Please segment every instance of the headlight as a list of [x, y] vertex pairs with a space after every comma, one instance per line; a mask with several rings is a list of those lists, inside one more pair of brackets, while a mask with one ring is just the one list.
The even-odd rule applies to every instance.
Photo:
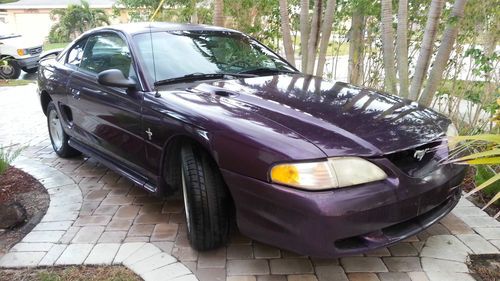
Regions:
[[450, 123], [450, 124], [447, 129], [446, 135], [448, 139], [448, 142], [449, 150], [451, 150], [455, 149], [457, 145], [457, 141], [452, 139], [455, 137], [459, 135], [458, 131], [456, 127], [453, 123]]
[[279, 164], [273, 167], [270, 172], [270, 177], [272, 182], [308, 190], [322, 190], [356, 185], [386, 179], [387, 177], [386, 173], [376, 165], [366, 160], [356, 157], [340, 157], [338, 158], [331, 158], [325, 161], [305, 163], [297, 163]]
[[17, 49], [17, 53], [19, 56], [23, 56], [27, 54], [26, 50], [24, 49]]

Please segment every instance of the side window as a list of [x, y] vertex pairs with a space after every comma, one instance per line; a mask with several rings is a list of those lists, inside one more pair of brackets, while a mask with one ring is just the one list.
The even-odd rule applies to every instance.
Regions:
[[100, 34], [89, 38], [84, 50], [82, 60], [80, 66], [81, 69], [97, 74], [105, 70], [113, 69], [117, 69], [122, 71], [125, 77], [133, 76], [133, 68], [132, 61], [128, 46], [122, 38], [113, 33], [106, 33], [104, 34]]
[[80, 65], [83, 55], [84, 48], [87, 41], [88, 40], [84, 39], [76, 44], [68, 53], [67, 59], [67, 63], [74, 66], [78, 67]]

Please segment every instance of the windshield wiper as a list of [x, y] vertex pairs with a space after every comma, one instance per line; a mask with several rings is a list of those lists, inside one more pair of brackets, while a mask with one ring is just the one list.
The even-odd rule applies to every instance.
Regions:
[[187, 82], [201, 80], [219, 79], [239, 77], [254, 77], [254, 75], [241, 73], [208, 73], [210, 74], [202, 73], [191, 73], [193, 74], [188, 74], [183, 76], [156, 81], [154, 84], [156, 86], [176, 83]]
[[260, 68], [257, 68], [253, 69], [245, 70], [238, 72], [238, 74], [252, 74], [271, 73], [297, 73], [296, 71], [288, 70], [283, 70], [275, 68], [269, 68], [264, 67]]

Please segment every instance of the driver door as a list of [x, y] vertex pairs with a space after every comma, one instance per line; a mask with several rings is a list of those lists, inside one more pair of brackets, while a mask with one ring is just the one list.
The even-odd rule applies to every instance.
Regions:
[[110, 32], [104, 32], [89, 37], [85, 46], [82, 58], [77, 70], [72, 74], [69, 84], [70, 101], [73, 117], [73, 128], [78, 139], [95, 151], [111, 160], [118, 160], [118, 163], [123, 164], [137, 171], [142, 173], [141, 164], [143, 158], [144, 144], [141, 123], [142, 92], [139, 91], [101, 85], [97, 81], [98, 74], [104, 70], [115, 69], [121, 70], [125, 76], [136, 80], [133, 62], [126, 41], [118, 33]]

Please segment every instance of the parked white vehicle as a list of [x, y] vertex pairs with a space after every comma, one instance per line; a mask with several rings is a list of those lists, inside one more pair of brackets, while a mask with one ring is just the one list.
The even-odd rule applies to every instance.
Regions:
[[34, 42], [20, 35], [9, 32], [4, 24], [0, 24], [0, 57], [2, 60], [0, 64], [0, 78], [5, 79], [16, 79], [19, 77], [22, 70], [28, 73], [36, 73], [40, 56], [43, 50], [42, 42]]

